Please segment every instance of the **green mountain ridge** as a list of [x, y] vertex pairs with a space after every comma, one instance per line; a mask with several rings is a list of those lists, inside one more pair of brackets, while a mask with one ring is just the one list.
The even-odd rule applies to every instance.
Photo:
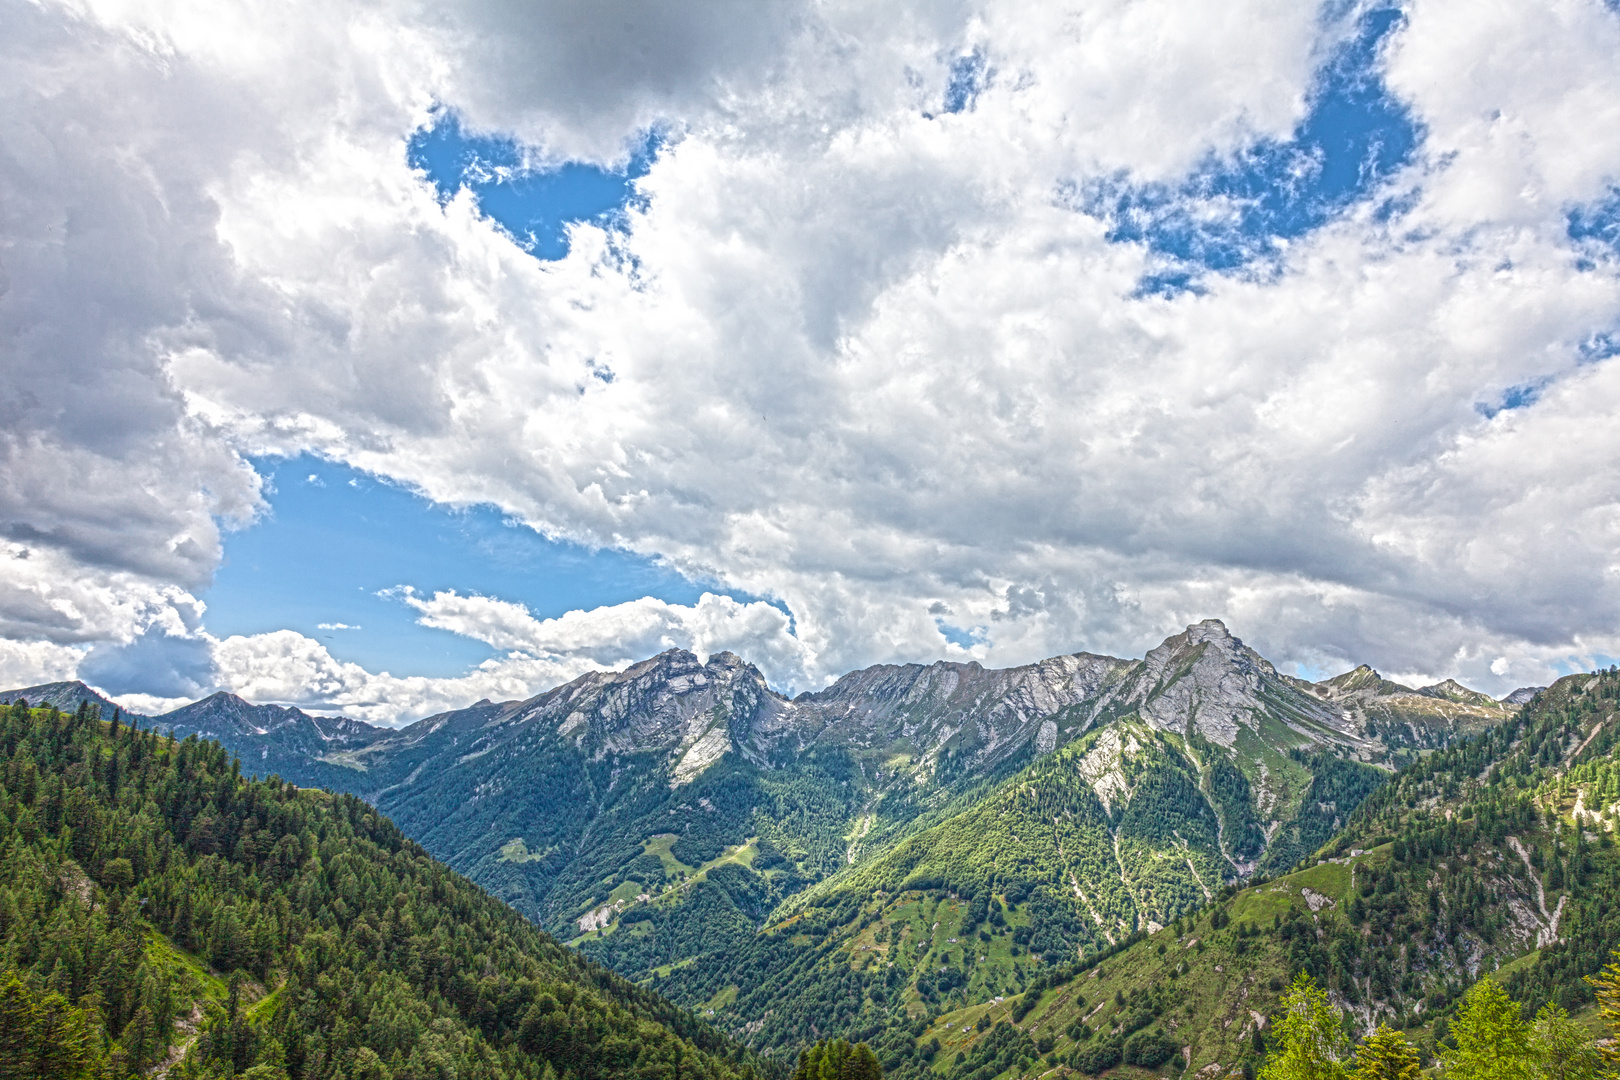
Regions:
[[[603, 884], [623, 873], [662, 834], [677, 833], [680, 849], [668, 869], [697, 868], [758, 838], [784, 859], [773, 878], [783, 896], [868, 858], [962, 809], [1034, 759], [1123, 717], [1218, 748], [1243, 780], [1216, 768], [1216, 799], [1236, 817], [1227, 847], [1239, 876], [1255, 871], [1273, 835], [1288, 841], [1308, 776], [1286, 754], [1297, 747], [1326, 748], [1348, 758], [1394, 762], [1508, 715], [1488, 698], [1462, 705], [1393, 684], [1368, 698], [1290, 679], [1211, 620], [1175, 636], [1137, 662], [1080, 653], [1014, 669], [989, 670], [974, 664], [882, 666], [851, 673], [822, 692], [788, 700], [772, 693], [757, 670], [726, 653], [704, 662], [675, 651], [617, 673], [594, 673], [528, 701], [480, 704], [393, 731], [215, 696], [155, 721], [180, 733], [220, 738], [251, 770], [361, 794], [438, 855], [560, 934], [600, 920]], [[1247, 812], [1228, 796], [1248, 785]], [[650, 896], [670, 882], [639, 881]]]

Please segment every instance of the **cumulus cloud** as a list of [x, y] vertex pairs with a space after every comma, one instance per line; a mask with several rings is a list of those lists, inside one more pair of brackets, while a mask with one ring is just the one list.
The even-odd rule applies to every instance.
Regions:
[[84, 649], [60, 645], [47, 641], [23, 641], [0, 639], [0, 683], [9, 688], [20, 687], [73, 679], [84, 654]]
[[407, 589], [400, 594], [419, 614], [422, 624], [485, 642], [503, 653], [464, 675], [443, 679], [380, 674], [332, 657], [322, 644], [290, 630], [207, 641], [211, 680], [253, 700], [284, 702], [389, 723], [459, 707], [480, 698], [519, 699], [592, 670], [621, 667], [673, 647], [706, 655], [726, 650], [748, 655], [777, 686], [804, 680], [805, 648], [789, 631], [788, 617], [767, 602], [741, 603], [728, 597], [705, 594], [692, 606], [673, 605], [651, 598], [538, 621], [521, 605], [482, 596], [443, 592], [424, 598]]
[[[1499, 692], [1619, 648], [1615, 363], [1590, 343], [1620, 331], [1620, 253], [1570, 236], [1571, 210], [1601, 203], [1620, 181], [1620, 18], [1596, 0], [1489, 8], [1437, 0], [1413, 6], [1379, 49], [1375, 70], [1421, 137], [1414, 159], [1320, 228], [1275, 243], [1265, 266], [1212, 271], [1180, 293], [1141, 288], [1164, 260], [1068, 195], [1099, 179], [1187, 191], [1184, 220], [1224, 212], [1187, 178], [1294, 132], [1364, 6], [1238, 3], [696, 5], [673, 17], [656, 4], [248, 7], [1, 3], [2, 319], [17, 360], [0, 373], [0, 524], [16, 556], [0, 575], [0, 633], [52, 664], [206, 634], [193, 595], [219, 561], [220, 531], [252, 522], [261, 494], [243, 454], [312, 451], [401, 481], [446, 504], [492, 503], [547, 534], [628, 548], [775, 605], [706, 598], [688, 609], [651, 600], [543, 620], [499, 599], [449, 592], [410, 598], [427, 624], [478, 638], [507, 654], [457, 681], [368, 674], [292, 632], [211, 643], [212, 676], [245, 693], [395, 716], [467, 696], [520, 696], [591, 664], [615, 664], [667, 646], [736, 649], [785, 685], [814, 686], [857, 664], [947, 656], [1010, 664], [1076, 648], [1138, 654], [1187, 621], [1216, 614], [1275, 659], [1312, 668], [1365, 661], [1415, 676], [1457, 675]], [[648, 126], [664, 140], [621, 226], [573, 225], [566, 259], [537, 262], [462, 193], [444, 200], [406, 163], [405, 141], [437, 105], [459, 110], [471, 127], [525, 138], [536, 160], [612, 160]], [[963, 55], [976, 56], [971, 93], [946, 94]]]
[[706, 656], [723, 650], [747, 655], [773, 683], [786, 687], [806, 682], [807, 648], [791, 631], [789, 617], [766, 601], [745, 602], [705, 592], [693, 606], [675, 605], [650, 597], [618, 605], [569, 612], [557, 618], [536, 621], [522, 605], [477, 595], [465, 596], [447, 590], [427, 599], [408, 593], [405, 601], [420, 612], [421, 624], [470, 637], [504, 651], [615, 668], [675, 647]]

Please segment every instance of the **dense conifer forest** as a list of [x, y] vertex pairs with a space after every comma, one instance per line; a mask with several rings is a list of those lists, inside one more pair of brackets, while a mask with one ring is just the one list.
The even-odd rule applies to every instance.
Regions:
[[454, 1078], [753, 1080], [762, 1066], [729, 1040], [652, 993], [584, 960], [435, 860], [361, 799], [241, 777], [239, 765], [217, 743], [170, 739], [101, 719], [87, 706], [71, 714], [16, 703], [0, 715], [0, 1077], [123, 1079], [166, 1067], [170, 1077], [270, 1080], [448, 1080]]

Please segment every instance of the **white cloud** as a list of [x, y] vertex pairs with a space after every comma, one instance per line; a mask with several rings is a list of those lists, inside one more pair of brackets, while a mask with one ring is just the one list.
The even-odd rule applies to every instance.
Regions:
[[362, 626], [348, 624], [340, 622], [334, 622], [332, 623], [321, 623], [317, 624], [317, 629], [328, 630], [361, 630]]
[[59, 645], [48, 641], [21, 641], [0, 639], [0, 687], [15, 688], [73, 679], [83, 655], [83, 649]]
[[804, 685], [809, 654], [803, 642], [791, 634], [788, 616], [764, 600], [744, 604], [729, 597], [704, 593], [694, 606], [675, 605], [650, 597], [613, 606], [571, 611], [557, 618], [536, 621], [524, 606], [482, 596], [440, 592], [428, 600], [409, 593], [405, 601], [421, 613], [420, 623], [479, 640], [500, 650], [556, 660], [585, 661], [602, 667], [619, 667], [676, 647], [705, 656], [725, 650], [747, 655], [775, 685]]
[[[292, 633], [221, 640], [209, 655], [239, 692], [396, 716], [477, 696], [520, 696], [589, 665], [618, 663], [671, 644], [740, 651], [783, 682], [809, 687], [860, 663], [950, 656], [1011, 663], [1077, 647], [1137, 654], [1188, 620], [1217, 614], [1282, 663], [1368, 662], [1506, 689], [1575, 657], [1619, 653], [1614, 362], [1582, 363], [1579, 342], [1620, 325], [1620, 278], [1612, 252], [1575, 252], [1563, 215], [1620, 180], [1620, 20], [1598, 3], [1414, 6], [1388, 49], [1388, 78], [1426, 134], [1393, 217], [1360, 210], [1287, 246], [1273, 275], [1212, 277], [1203, 295], [1137, 296], [1153, 256], [1065, 205], [1058, 192], [1093, 177], [1175, 178], [1197, 162], [1288, 132], [1306, 109], [1313, 70], [1345, 30], [1310, 5], [1153, 3], [698, 6], [675, 21], [643, 5], [434, 8], [33, 5], [2, 0], [0, 208], [7, 242], [0, 319], [18, 352], [0, 377], [0, 522], [46, 573], [9, 562], [0, 576], [0, 633], [57, 646], [201, 634], [195, 591], [219, 561], [219, 528], [252, 520], [260, 494], [242, 453], [312, 451], [407, 482], [447, 504], [492, 503], [548, 533], [660, 555], [696, 578], [778, 601], [790, 611], [708, 597], [688, 609], [648, 600], [541, 621], [502, 600], [451, 593], [413, 599], [425, 621], [516, 653], [455, 681], [368, 674]], [[464, 194], [444, 205], [405, 164], [404, 140], [436, 100], [542, 143], [538, 153], [613, 157], [647, 123], [671, 132], [622, 234], [578, 225], [568, 259], [544, 266], [514, 246]], [[938, 117], [951, 58], [979, 48], [992, 74], [971, 111]], [[1526, 384], [1545, 387], [1535, 404], [1485, 419], [1477, 409]], [[970, 651], [945, 641], [934, 611], [977, 637]]]
[[252, 700], [285, 702], [311, 709], [326, 709], [382, 723], [413, 719], [487, 697], [497, 700], [522, 698], [592, 670], [621, 667], [670, 648], [684, 648], [705, 656], [728, 649], [749, 656], [779, 686], [803, 679], [804, 646], [789, 634], [787, 617], [766, 602], [743, 603], [706, 593], [692, 606], [672, 605], [652, 598], [536, 621], [523, 606], [491, 598], [442, 591], [427, 599], [405, 590], [403, 599], [419, 612], [422, 624], [486, 642], [503, 653], [462, 676], [451, 678], [398, 677], [334, 659], [320, 643], [290, 630], [211, 641], [214, 682]]

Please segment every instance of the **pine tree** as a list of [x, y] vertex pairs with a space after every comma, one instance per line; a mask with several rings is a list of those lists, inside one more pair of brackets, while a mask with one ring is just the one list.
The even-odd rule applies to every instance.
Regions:
[[1620, 960], [1612, 960], [1596, 975], [1587, 977], [1585, 981], [1594, 988], [1599, 1005], [1600, 1015], [1617, 1037], [1600, 1046], [1599, 1051], [1606, 1065], [1613, 1069], [1620, 1069]]
[[37, 1007], [33, 995], [14, 972], [0, 989], [0, 1080], [28, 1080], [33, 1074], [32, 1055], [33, 1035], [37, 1021]]
[[1346, 1075], [1342, 1062], [1347, 1050], [1347, 1042], [1340, 1023], [1340, 1015], [1328, 1001], [1326, 994], [1308, 974], [1301, 972], [1280, 1003], [1282, 1012], [1273, 1025], [1278, 1048], [1268, 1059], [1261, 1074], [1262, 1080], [1338, 1080]]
[[1419, 1056], [1400, 1031], [1381, 1024], [1374, 1033], [1362, 1042], [1356, 1053], [1356, 1067], [1351, 1080], [1420, 1080], [1421, 1072]]
[[86, 1074], [91, 1058], [85, 1021], [82, 1011], [73, 1008], [62, 994], [51, 993], [40, 1002], [33, 1034], [35, 1069], [34, 1075], [41, 1080], [76, 1080]]
[[841, 1039], [828, 1043], [822, 1055], [817, 1075], [818, 1080], [843, 1080], [843, 1068], [851, 1049], [847, 1041]]
[[1602, 1060], [1593, 1041], [1583, 1026], [1573, 1021], [1561, 1007], [1550, 1003], [1540, 1009], [1532, 1026], [1531, 1042], [1534, 1058], [1547, 1080], [1595, 1080], [1603, 1074]]
[[874, 1054], [864, 1042], [852, 1046], [845, 1040], [823, 1040], [802, 1050], [792, 1080], [883, 1080], [883, 1072]]
[[1450, 1030], [1458, 1048], [1441, 1054], [1447, 1080], [1530, 1080], [1537, 1075], [1531, 1050], [1529, 1026], [1520, 1018], [1519, 1007], [1493, 979], [1480, 980], [1467, 995]]
[[882, 1080], [882, 1071], [874, 1054], [863, 1041], [854, 1046], [844, 1067], [841, 1080]]

